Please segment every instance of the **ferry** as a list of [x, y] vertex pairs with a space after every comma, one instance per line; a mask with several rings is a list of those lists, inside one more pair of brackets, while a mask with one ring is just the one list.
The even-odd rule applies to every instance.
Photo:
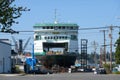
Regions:
[[69, 66], [74, 65], [76, 59], [76, 55], [77, 55], [79, 51], [78, 42], [78, 32], [79, 26], [77, 24], [73, 23], [61, 23], [56, 22], [52, 23], [40, 23], [36, 24], [33, 26], [34, 30], [34, 55], [39, 59], [42, 64], [48, 67], [51, 67], [56, 64], [57, 65], [65, 67], [71, 67]]

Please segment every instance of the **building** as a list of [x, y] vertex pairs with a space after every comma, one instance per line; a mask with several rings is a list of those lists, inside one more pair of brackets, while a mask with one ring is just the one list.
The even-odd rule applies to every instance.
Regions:
[[9, 40], [7, 39], [1, 39], [0, 42], [0, 73], [7, 73], [11, 72], [11, 45]]

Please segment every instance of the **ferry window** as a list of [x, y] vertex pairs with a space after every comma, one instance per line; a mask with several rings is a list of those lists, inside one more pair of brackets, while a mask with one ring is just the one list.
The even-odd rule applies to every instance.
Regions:
[[61, 36], [59, 36], [59, 39], [61, 39]]
[[49, 26], [47, 26], [47, 29], [49, 29]]
[[50, 37], [47, 38], [50, 39]]
[[65, 36], [65, 39], [67, 39], [67, 36]]
[[58, 39], [58, 36], [56, 36], [56, 39]]
[[51, 29], [53, 29], [53, 26], [51, 26]]
[[60, 29], [61, 29], [61, 26], [57, 27]]
[[52, 36], [49, 38], [52, 39]]
[[39, 40], [41, 40], [41, 35], [39, 35]]
[[71, 35], [71, 40], [77, 40], [77, 36], [75, 35]]
[[73, 27], [74, 31], [76, 28], [77, 27]]
[[41, 38], [41, 36], [40, 35], [36, 35], [35, 38], [36, 40], [40, 40]]
[[77, 30], [77, 27], [74, 27], [74, 30]]
[[75, 28], [78, 29], [78, 27]]
[[45, 29], [45, 27], [42, 28]]
[[55, 40], [55, 35], [54, 38]]
[[69, 27], [66, 28], [69, 29]]
[[58, 28], [59, 27], [55, 26], [54, 29], [57, 30]]
[[47, 37], [44, 38], [47, 39]]
[[70, 28], [71, 29], [73, 29], [72, 25]]
[[51, 38], [52, 39], [53, 39], [52, 35]]
[[62, 36], [62, 39], [64, 39], [64, 36]]
[[65, 26], [63, 26], [62, 29], [65, 29]]
[[35, 39], [38, 40], [39, 40], [39, 36], [36, 35]]
[[56, 39], [56, 36], [53, 38]]

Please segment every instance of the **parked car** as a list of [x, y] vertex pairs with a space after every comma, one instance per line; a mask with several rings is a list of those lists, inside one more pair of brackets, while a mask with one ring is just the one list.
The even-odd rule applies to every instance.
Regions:
[[53, 71], [48, 69], [41, 65], [39, 66], [38, 66], [33, 70], [31, 70], [27, 73], [32, 74], [52, 74], [53, 72]]
[[31, 70], [27, 73], [32, 74], [50, 74], [54, 73], [50, 70], [45, 69], [43, 70]]
[[106, 74], [106, 70], [103, 68], [97, 68], [94, 72], [94, 74]]

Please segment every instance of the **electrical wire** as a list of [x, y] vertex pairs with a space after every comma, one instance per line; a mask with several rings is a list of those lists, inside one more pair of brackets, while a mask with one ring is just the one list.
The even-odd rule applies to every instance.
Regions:
[[[106, 29], [111, 27], [109, 26], [105, 26], [107, 27], [98, 27], [86, 28], [81, 28], [77, 30], [89, 30], [102, 29]], [[17, 31], [20, 32], [35, 32], [32, 30], [26, 30], [24, 31]], [[120, 26], [113, 26], [113, 28], [120, 28]]]

